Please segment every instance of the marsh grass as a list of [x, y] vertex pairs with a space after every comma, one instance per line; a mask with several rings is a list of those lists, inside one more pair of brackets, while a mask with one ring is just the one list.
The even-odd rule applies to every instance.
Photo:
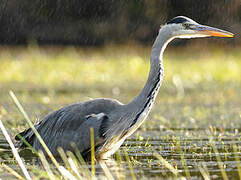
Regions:
[[[119, 170], [112, 170], [110, 165], [101, 164], [99, 169], [98, 163], [93, 160], [92, 164], [85, 163], [78, 151], [74, 154], [59, 149], [63, 163], [59, 164], [59, 169], [54, 163], [41, 153], [38, 152], [41, 165], [30, 162], [24, 158], [24, 164], [33, 179], [49, 178], [53, 179], [76, 179], [115, 178], [121, 179], [156, 178], [202, 178], [206, 179], [223, 178], [233, 179], [241, 178], [240, 158], [241, 150], [241, 118], [240, 114], [241, 84], [241, 53], [239, 49], [220, 49], [212, 47], [208, 50], [194, 47], [189, 49], [167, 49], [164, 59], [165, 67], [165, 76], [162, 88], [153, 110], [148, 119], [134, 135], [130, 137], [114, 156]], [[133, 48], [115, 47], [108, 47], [101, 49], [82, 49], [71, 47], [63, 48], [40, 48], [36, 46], [25, 48], [10, 48], [4, 47], [0, 48], [0, 100], [0, 113], [3, 117], [3, 122], [11, 136], [28, 127], [26, 123], [26, 115], [31, 122], [64, 105], [93, 98], [102, 97], [115, 98], [125, 103], [134, 97], [143, 86], [147, 78], [149, 65], [149, 48], [137, 47]], [[11, 153], [7, 151], [0, 133], [0, 164], [13, 175], [21, 179], [23, 175], [17, 163], [13, 161]], [[25, 110], [25, 115], [16, 108], [7, 94], [12, 88]], [[0, 174], [7, 174], [0, 169]], [[212, 141], [208, 140], [212, 136]]]
[[[12, 152], [22, 171], [27, 180], [31, 180], [31, 178], [20, 157], [13, 143], [4, 126], [2, 123], [1, 116], [0, 117], [0, 127], [2, 132], [11, 148]], [[7, 168], [9, 167], [5, 165], [4, 167], [12, 172], [15, 176], [20, 178], [23, 179], [20, 175], [13, 170], [10, 169], [12, 168]]]

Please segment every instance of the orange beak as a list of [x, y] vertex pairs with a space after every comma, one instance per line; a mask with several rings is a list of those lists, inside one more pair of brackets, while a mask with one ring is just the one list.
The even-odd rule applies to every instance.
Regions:
[[196, 24], [198, 25], [194, 25], [194, 27], [192, 29], [199, 32], [200, 33], [210, 36], [221, 37], [233, 37], [234, 35], [233, 33], [226, 31], [220, 29], [207, 26], [203, 25], [202, 25]]

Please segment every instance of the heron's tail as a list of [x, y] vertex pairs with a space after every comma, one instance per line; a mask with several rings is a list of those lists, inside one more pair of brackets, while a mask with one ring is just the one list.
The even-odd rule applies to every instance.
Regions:
[[15, 136], [15, 140], [19, 141], [20, 142], [16, 145], [20, 148], [23, 148], [29, 146], [27, 145], [31, 145], [32, 147], [33, 143], [34, 133], [31, 129], [30, 127], [29, 129], [27, 129], [20, 133]]

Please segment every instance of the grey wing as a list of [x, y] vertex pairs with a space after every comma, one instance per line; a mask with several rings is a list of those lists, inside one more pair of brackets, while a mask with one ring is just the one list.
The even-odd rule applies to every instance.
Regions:
[[[89, 149], [90, 147], [90, 127], [93, 127], [94, 131], [94, 135], [96, 144], [100, 145], [105, 140], [104, 135], [108, 125], [108, 113], [115, 108], [121, 104], [110, 101], [104, 100], [98, 100], [97, 99], [98, 103], [92, 101], [79, 104], [74, 104], [60, 109], [50, 114], [43, 119], [40, 123], [35, 126], [37, 130], [51, 151], [55, 155], [53, 156], [58, 156], [57, 148], [61, 147], [65, 150], [72, 150], [71, 142], [73, 142], [77, 147], [81, 153]], [[23, 132], [19, 134], [25, 139], [36, 149], [42, 149], [42, 147], [34, 134], [31, 129], [28, 129]], [[24, 145], [22, 142], [22, 148]], [[20, 139], [16, 138], [18, 140]]]
[[[73, 144], [76, 146], [80, 153], [88, 154], [90, 149], [90, 129], [93, 128], [94, 132], [94, 141], [96, 146], [101, 145], [104, 141], [104, 134], [106, 126], [108, 120], [108, 116], [104, 113], [86, 115], [82, 121], [78, 123], [70, 119], [68, 120], [72, 122], [72, 128], [68, 128], [68, 123], [63, 123], [65, 124], [60, 125], [61, 120], [65, 118], [64, 113], [62, 116], [58, 116], [58, 121], [50, 127], [43, 127], [44, 123], [36, 125], [36, 128], [40, 134], [46, 144], [54, 156], [58, 156], [57, 148], [60, 147], [65, 151], [69, 150], [73, 152]], [[19, 134], [22, 136], [32, 145], [35, 149], [44, 151], [44, 149], [31, 129], [29, 129]], [[71, 118], [77, 118], [76, 116]], [[66, 128], [63, 126], [66, 125]], [[24, 144], [21, 145], [24, 146]]]
[[57, 153], [56, 151], [58, 147], [62, 147], [64, 151], [70, 150], [71, 152], [73, 149], [72, 144], [74, 144], [77, 148], [80, 153], [84, 156], [88, 155], [91, 145], [90, 139], [91, 135], [91, 133], [90, 129], [93, 128], [94, 142], [96, 147], [97, 146], [101, 145], [104, 141], [104, 137], [103, 136], [105, 123], [108, 119], [108, 116], [104, 113], [100, 113], [98, 114], [93, 114], [85, 116], [85, 120], [79, 125], [76, 124], [76, 130], [64, 131], [59, 130], [55, 136], [55, 137], [60, 138], [59, 139], [48, 144], [48, 147], [52, 147], [52, 151], [55, 155]]

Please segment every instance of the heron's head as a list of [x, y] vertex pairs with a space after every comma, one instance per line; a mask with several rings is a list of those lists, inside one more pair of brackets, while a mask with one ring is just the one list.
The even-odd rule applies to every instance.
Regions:
[[204, 25], [199, 24], [191, 19], [183, 16], [178, 16], [174, 18], [171, 21], [167, 22], [166, 26], [170, 28], [172, 35], [175, 38], [189, 38], [206, 37], [210, 36], [223, 37], [233, 37], [233, 34], [229, 32], [219, 29]]

